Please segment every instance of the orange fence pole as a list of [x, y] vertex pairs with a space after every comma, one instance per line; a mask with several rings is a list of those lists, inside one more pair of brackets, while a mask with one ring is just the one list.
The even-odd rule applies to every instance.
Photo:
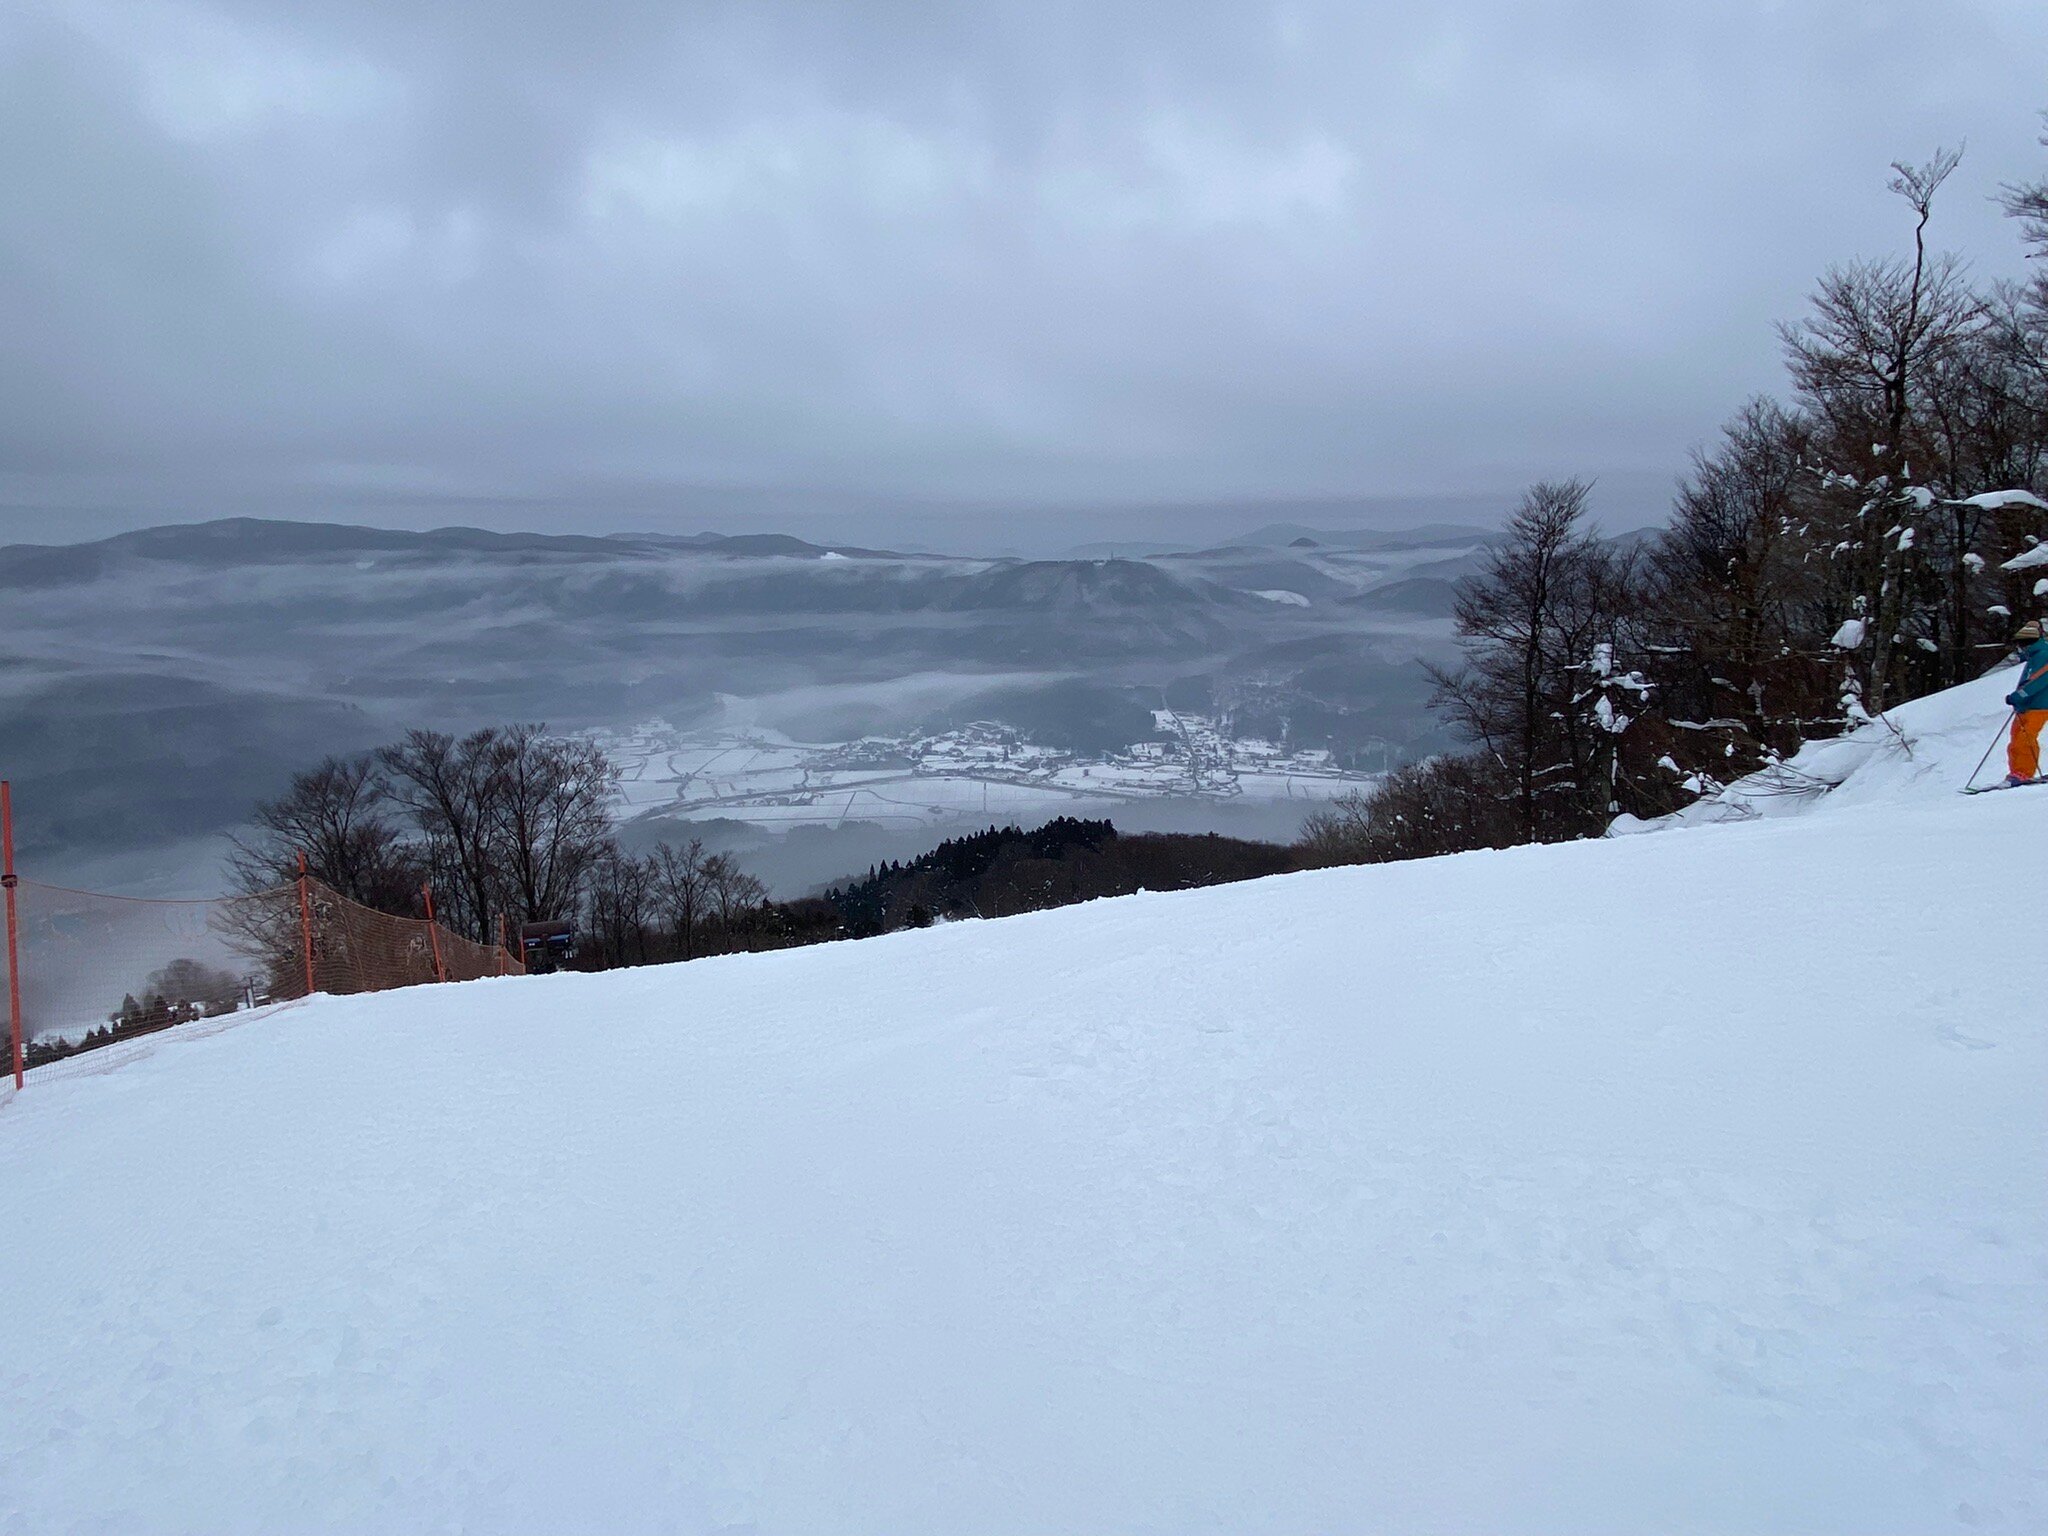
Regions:
[[437, 981], [445, 982], [447, 978], [439, 938], [439, 929], [435, 919], [430, 883], [423, 882], [422, 889]]
[[509, 974], [510, 962], [512, 955], [508, 915], [501, 912], [500, 928], [501, 936], [499, 970], [501, 974]]
[[306, 994], [309, 998], [315, 991], [315, 982], [309, 883], [305, 854], [301, 851], [298, 855], [299, 875], [298, 886], [302, 923], [302, 938]]
[[14, 867], [11, 802], [11, 785], [6, 781], [0, 781], [0, 887], [4, 887], [7, 953], [9, 976], [9, 1008], [12, 1049], [12, 1067], [16, 1091], [21, 1090], [24, 1080], [24, 1047], [19, 982], [18, 927], [16, 893], [17, 879]]

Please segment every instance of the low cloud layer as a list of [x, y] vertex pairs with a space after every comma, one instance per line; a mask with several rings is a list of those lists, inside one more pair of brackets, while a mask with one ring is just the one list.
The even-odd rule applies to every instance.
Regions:
[[897, 0], [860, 6], [339, 0], [26, 0], [0, 19], [0, 497], [56, 538], [78, 518], [401, 502], [515, 510], [438, 520], [619, 523], [618, 507], [685, 506], [711, 486], [843, 496], [849, 504], [1137, 501], [1491, 492], [1541, 474], [1585, 472], [1656, 486], [1744, 395], [1778, 382], [1772, 320], [1792, 314], [1827, 261], [1897, 250], [1906, 224], [1883, 190], [1886, 162], [1967, 138], [1970, 151], [1938, 210], [1937, 235], [1991, 275], [2019, 270], [2019, 248], [1991, 200], [2000, 182], [2038, 174], [2048, 10], [2026, 3], [1424, 7], [1192, 3], [1082, 7]]

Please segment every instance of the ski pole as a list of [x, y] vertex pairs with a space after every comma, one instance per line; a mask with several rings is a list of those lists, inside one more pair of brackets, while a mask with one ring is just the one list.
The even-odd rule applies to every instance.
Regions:
[[2005, 735], [2017, 713], [2017, 708], [2010, 710], [2007, 718], [1993, 738], [1979, 762], [1966, 780], [1965, 790], [1973, 783], [1976, 777], [1990, 757], [2000, 738]]

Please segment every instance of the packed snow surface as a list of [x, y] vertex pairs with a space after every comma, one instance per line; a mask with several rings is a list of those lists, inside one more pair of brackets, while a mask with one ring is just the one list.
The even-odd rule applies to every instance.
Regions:
[[2040, 889], [2048, 788], [1966, 799], [1953, 792], [2002, 711], [1996, 678], [1907, 720], [1915, 756], [1871, 754], [1809, 813], [1655, 836], [1303, 875], [799, 951], [592, 977], [509, 979], [289, 1007], [225, 1027], [201, 1024], [38, 1071], [0, 1115], [0, 1530], [637, 1532], [2030, 1531], [2048, 1524], [2048, 1148]]

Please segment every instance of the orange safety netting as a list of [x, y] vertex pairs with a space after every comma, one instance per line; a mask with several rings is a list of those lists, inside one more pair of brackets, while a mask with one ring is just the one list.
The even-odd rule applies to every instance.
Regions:
[[401, 917], [370, 910], [311, 879], [252, 895], [200, 900], [154, 900], [82, 891], [20, 879], [15, 892], [22, 1035], [28, 1067], [176, 1024], [305, 997], [309, 992], [359, 993], [434, 982], [524, 973], [522, 960], [508, 949], [476, 943], [423, 918]]
[[[315, 881], [308, 880], [305, 922], [310, 928], [313, 991], [336, 993], [368, 992], [443, 980], [454, 981], [525, 972], [523, 962], [506, 949], [466, 939], [427, 919], [399, 918], [357, 904]], [[302, 946], [292, 952], [304, 956]]]

